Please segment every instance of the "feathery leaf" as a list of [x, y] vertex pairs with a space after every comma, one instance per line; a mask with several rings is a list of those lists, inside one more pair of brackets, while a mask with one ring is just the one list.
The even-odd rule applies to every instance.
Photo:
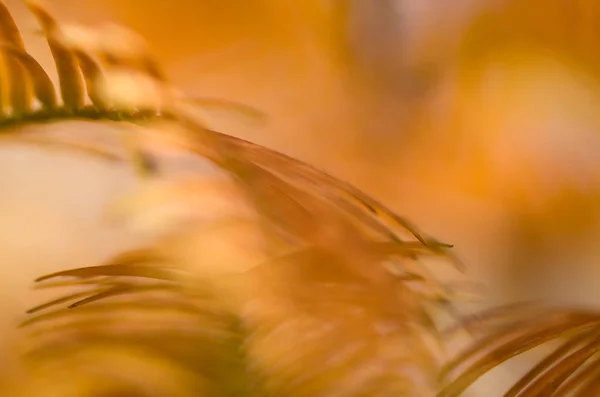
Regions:
[[56, 37], [59, 33], [59, 27], [53, 17], [40, 5], [34, 1], [27, 1], [28, 7], [37, 18], [42, 28], [46, 35], [51, 52], [54, 59], [58, 74], [62, 99], [66, 108], [72, 111], [81, 108], [84, 104], [84, 88], [79, 67], [74, 54], [59, 41]]

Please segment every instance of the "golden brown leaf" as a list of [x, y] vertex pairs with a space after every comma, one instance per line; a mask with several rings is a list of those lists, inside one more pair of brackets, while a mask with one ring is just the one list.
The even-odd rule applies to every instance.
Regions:
[[[444, 397], [459, 396], [482, 375], [510, 359], [551, 341], [567, 338], [566, 342], [554, 350], [515, 383], [505, 395], [507, 397], [559, 396], [568, 395], [596, 379], [597, 371], [582, 369], [589, 360], [591, 369], [596, 366], [599, 358], [596, 354], [600, 348], [600, 317], [598, 313], [565, 309], [545, 308], [541, 305], [536, 311], [527, 310], [517, 313], [517, 318], [511, 322], [500, 322], [498, 326], [492, 327], [455, 359], [446, 365], [440, 375], [445, 379], [450, 379], [449, 383], [437, 396]], [[471, 326], [477, 330], [477, 322], [473, 321]], [[458, 372], [458, 377], [449, 377], [454, 372]], [[485, 323], [492, 316], [483, 316]]]
[[[6, 68], [6, 82], [8, 82], [9, 98], [9, 103], [14, 114], [18, 116], [30, 110], [32, 103], [31, 95], [24, 70], [21, 65], [12, 58], [4, 56], [3, 58]], [[24, 44], [19, 30], [16, 24], [5, 5], [4, 2], [0, 1], [0, 41], [24, 51]]]
[[108, 104], [99, 91], [101, 86], [104, 84], [104, 76], [97, 62], [88, 54], [84, 51], [79, 49], [73, 49], [75, 55], [82, 72], [85, 81], [87, 93], [94, 106], [101, 110], [108, 110]]
[[18, 60], [20, 64], [24, 67], [33, 83], [33, 89], [36, 97], [44, 107], [50, 110], [55, 109], [57, 105], [54, 87], [48, 75], [37, 61], [23, 49], [18, 47], [7, 45], [2, 45], [1, 49], [5, 54]]
[[58, 74], [62, 100], [66, 108], [70, 110], [76, 110], [81, 108], [84, 104], [84, 88], [80, 70], [75, 55], [56, 38], [59, 28], [53, 17], [40, 5], [36, 2], [32, 1], [27, 1], [27, 5], [38, 20], [47, 37], [48, 43], [53, 56]]

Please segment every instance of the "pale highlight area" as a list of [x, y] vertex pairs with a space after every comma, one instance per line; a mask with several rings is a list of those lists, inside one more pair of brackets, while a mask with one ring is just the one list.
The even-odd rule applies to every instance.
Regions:
[[[2, 143], [0, 161], [0, 180], [5, 189], [0, 200], [0, 216], [2, 220], [0, 258], [3, 265], [1, 271], [2, 310], [3, 314], [0, 318], [0, 331], [4, 337], [1, 349], [6, 353], [7, 343], [16, 330], [16, 322], [37, 299], [31, 292], [31, 282], [41, 274], [97, 261], [133, 244], [135, 240], [130, 234], [102, 220], [102, 208], [115, 199], [133, 182], [131, 172], [74, 153], [19, 144]], [[87, 123], [75, 123], [67, 127], [74, 133], [83, 128], [95, 128]], [[49, 127], [27, 127], [31, 130]], [[11, 356], [0, 354], [4, 360]]]

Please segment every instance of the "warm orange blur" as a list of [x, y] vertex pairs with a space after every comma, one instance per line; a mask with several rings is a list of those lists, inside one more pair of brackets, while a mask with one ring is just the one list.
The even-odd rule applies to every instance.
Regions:
[[[114, 21], [131, 27], [145, 37], [175, 83], [192, 94], [229, 99], [255, 106], [269, 115], [267, 127], [248, 125], [228, 114], [213, 117], [218, 128], [283, 151], [328, 170], [382, 199], [430, 234], [453, 244], [475, 275], [497, 285], [507, 299], [539, 285], [544, 294], [555, 293], [555, 283], [562, 280], [565, 299], [593, 300], [600, 254], [596, 244], [600, 205], [600, 54], [598, 47], [600, 3], [593, 0], [498, 0], [454, 2], [406, 1], [406, 39], [390, 40], [389, 56], [392, 80], [372, 81], [368, 68], [378, 65], [358, 62], [369, 48], [352, 47], [347, 37], [349, 12], [361, 14], [354, 1], [290, 0], [185, 0], [168, 2], [155, 0], [54, 0], [49, 4], [61, 22], [96, 25]], [[113, 230], [98, 230], [98, 208], [128, 185], [110, 169], [89, 164], [84, 158], [62, 159], [36, 152], [8, 155], [0, 162], [0, 180], [7, 191], [0, 204], [2, 242], [0, 258], [5, 265], [1, 290], [11, 316], [31, 302], [23, 297], [30, 279], [46, 270], [79, 265], [91, 253], [100, 256], [126, 239]], [[49, 62], [49, 54], [35, 33], [35, 24], [18, 0], [5, 1], [20, 21], [31, 48]], [[50, 195], [50, 180], [60, 182], [62, 194]], [[373, 33], [371, 45], [386, 33], [357, 30], [354, 34]], [[67, 180], [77, 184], [79, 192], [71, 194]], [[10, 328], [11, 318], [2, 318], [2, 327]]]

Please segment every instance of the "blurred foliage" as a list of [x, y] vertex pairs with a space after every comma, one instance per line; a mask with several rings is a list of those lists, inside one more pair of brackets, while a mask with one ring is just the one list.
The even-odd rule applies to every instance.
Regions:
[[[116, 205], [110, 213], [152, 238], [144, 248], [123, 253], [104, 264], [59, 272], [38, 278], [42, 289], [61, 287], [69, 292], [29, 310], [17, 348], [19, 367], [4, 375], [5, 393], [20, 396], [193, 396], [283, 395], [292, 396], [334, 395], [341, 396], [428, 396], [435, 391], [441, 341], [435, 323], [438, 309], [451, 309], [454, 289], [436, 279], [418, 259], [438, 256], [456, 264], [445, 245], [425, 236], [398, 215], [354, 187], [308, 165], [261, 146], [210, 129], [197, 114], [198, 108], [209, 103], [254, 115], [258, 113], [233, 102], [193, 98], [172, 86], [157, 60], [132, 33], [121, 27], [116, 35], [64, 29], [39, 2], [26, 3], [39, 22], [49, 46], [58, 74], [58, 90], [42, 66], [28, 53], [8, 9], [0, 1], [0, 32], [3, 42], [4, 73], [11, 85], [3, 86], [2, 125], [8, 140], [77, 150], [117, 164], [131, 165], [139, 178], [140, 191]], [[123, 126], [116, 133], [91, 140], [53, 133], [29, 133], [20, 126], [35, 123], [54, 124], [68, 119]], [[217, 166], [209, 179], [165, 172], [161, 159], [167, 152], [203, 158]]]
[[[461, 326], [479, 339], [440, 371], [450, 337], [438, 331], [441, 311], [462, 302], [447, 281], [447, 269], [430, 269], [421, 259], [453, 261], [445, 245], [427, 237], [382, 204], [349, 184], [278, 152], [214, 130], [202, 111], [220, 109], [240, 120], [265, 122], [265, 114], [236, 100], [191, 96], [201, 64], [207, 82], [215, 70], [233, 69], [283, 115], [294, 120], [278, 125], [287, 134], [313, 134], [317, 143], [307, 158], [343, 163], [371, 155], [363, 164], [345, 166], [344, 173], [364, 182], [378, 196], [398, 197], [442, 225], [449, 208], [462, 223], [479, 217], [470, 204], [480, 200], [501, 213], [508, 243], [502, 247], [506, 273], [498, 281], [512, 297], [530, 293], [552, 268], [547, 259], [573, 252], [597, 228], [600, 131], [595, 17], [600, 9], [592, 0], [520, 0], [456, 3], [452, 13], [441, 5], [428, 29], [417, 30], [404, 12], [421, 7], [415, 2], [237, 1], [125, 2], [103, 1], [103, 7], [147, 38], [151, 46], [131, 30], [109, 23], [91, 28], [84, 23], [62, 25], [37, 3], [27, 2], [46, 38], [58, 77], [26, 46], [8, 10], [0, 3], [2, 129], [5, 141], [74, 149], [135, 170], [140, 189], [108, 209], [109, 215], [152, 242], [104, 263], [41, 277], [39, 287], [51, 293], [59, 286], [65, 294], [29, 311], [17, 349], [22, 373], [5, 375], [7, 395], [90, 396], [152, 395], [425, 396], [436, 394], [438, 374], [446, 387], [439, 396], [458, 396], [486, 372], [521, 353], [566, 337], [567, 341], [517, 382], [507, 396], [597, 395], [597, 315], [594, 311], [520, 305], [468, 318]], [[22, 125], [74, 120], [120, 127], [96, 137], [53, 132], [24, 133]], [[165, 171], [166, 157], [193, 159], [180, 174]], [[209, 178], [195, 171], [199, 156], [215, 165]], [[161, 63], [187, 65], [187, 73], [167, 73]], [[228, 81], [230, 92], [249, 94]]]
[[[477, 336], [477, 340], [465, 349], [441, 374], [454, 381], [440, 395], [459, 396], [479, 378], [517, 356], [530, 366], [523, 373], [521, 363], [502, 367], [515, 373], [500, 382], [499, 392], [507, 396], [597, 396], [597, 294], [588, 294], [588, 308], [582, 309], [578, 288], [585, 289], [581, 278], [595, 280], [596, 248], [586, 246], [587, 242], [596, 239], [600, 204], [597, 155], [600, 137], [598, 83], [600, 67], [597, 41], [600, 33], [595, 22], [600, 10], [597, 2], [584, 0], [570, 2], [509, 0], [491, 3], [468, 27], [457, 52], [456, 73], [461, 89], [453, 103], [451, 128], [462, 133], [454, 144], [454, 159], [465, 179], [463, 186], [478, 195], [497, 198], [504, 203], [511, 226], [506, 233], [509, 242], [507, 259], [499, 269], [506, 299], [542, 297], [547, 301], [539, 305], [520, 304], [483, 313], [465, 322]], [[575, 279], [578, 286], [570, 289], [568, 279]], [[512, 381], [515, 385], [506, 388], [503, 383]], [[526, 355], [531, 350], [539, 356]]]

